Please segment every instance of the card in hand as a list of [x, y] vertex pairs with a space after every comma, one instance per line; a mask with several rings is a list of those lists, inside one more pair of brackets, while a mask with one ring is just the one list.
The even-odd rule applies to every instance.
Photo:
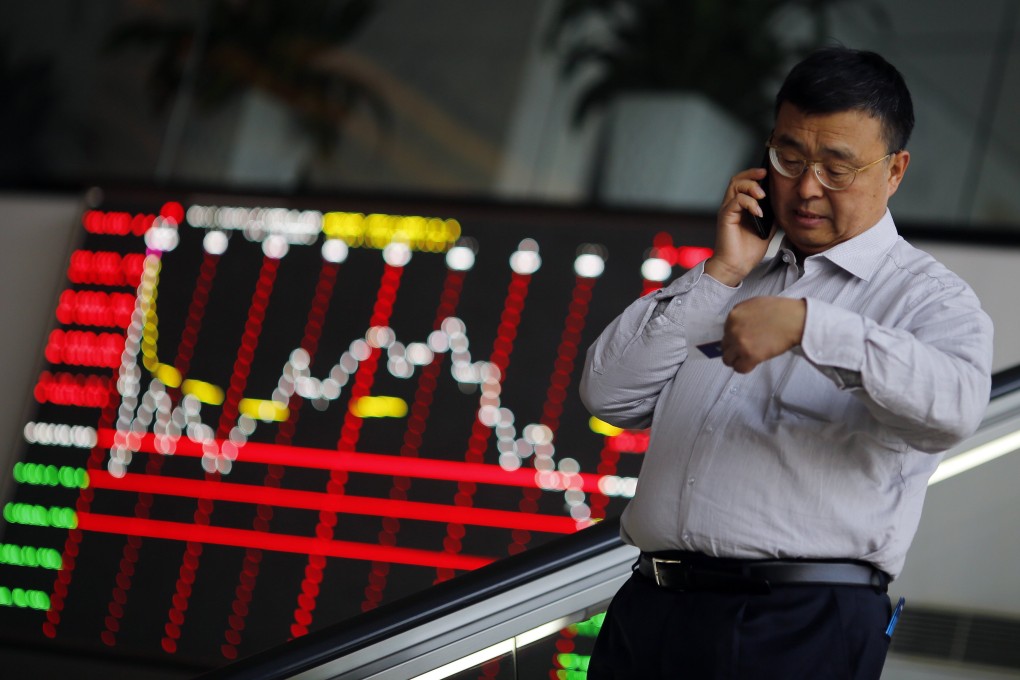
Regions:
[[717, 341], [696, 345], [697, 349], [709, 358], [717, 358], [722, 356], [722, 341]]

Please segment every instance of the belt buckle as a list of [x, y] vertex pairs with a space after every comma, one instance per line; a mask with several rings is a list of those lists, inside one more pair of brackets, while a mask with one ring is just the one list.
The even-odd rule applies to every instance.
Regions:
[[660, 564], [669, 565], [680, 565], [684, 564], [682, 560], [676, 559], [669, 559], [656, 557], [652, 557], [653, 574], [657, 585], [661, 587], [667, 587], [660, 575], [659, 566]]

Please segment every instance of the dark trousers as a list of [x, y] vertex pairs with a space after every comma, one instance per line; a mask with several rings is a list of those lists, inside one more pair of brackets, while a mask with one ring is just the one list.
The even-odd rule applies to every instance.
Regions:
[[627, 679], [760, 680], [879, 680], [890, 641], [884, 635], [891, 611], [889, 596], [866, 586], [777, 586], [770, 595], [669, 591], [635, 573], [614, 597], [596, 642], [588, 671], [589, 680]]

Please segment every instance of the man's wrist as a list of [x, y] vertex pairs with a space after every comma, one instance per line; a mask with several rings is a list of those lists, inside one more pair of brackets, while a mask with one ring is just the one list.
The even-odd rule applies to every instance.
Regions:
[[735, 287], [739, 285], [747, 275], [747, 272], [741, 271], [722, 261], [715, 258], [710, 258], [705, 262], [704, 272], [721, 283], [730, 287]]

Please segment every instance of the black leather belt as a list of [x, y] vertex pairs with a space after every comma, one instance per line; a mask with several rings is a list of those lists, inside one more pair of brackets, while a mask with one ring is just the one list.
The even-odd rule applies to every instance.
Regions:
[[654, 554], [642, 553], [637, 564], [638, 572], [661, 587], [679, 591], [709, 591], [765, 594], [771, 592], [773, 586], [790, 585], [847, 585], [872, 587], [881, 592], [887, 591], [889, 576], [871, 565], [854, 561], [746, 560], [714, 558], [696, 553], [668, 553]]

